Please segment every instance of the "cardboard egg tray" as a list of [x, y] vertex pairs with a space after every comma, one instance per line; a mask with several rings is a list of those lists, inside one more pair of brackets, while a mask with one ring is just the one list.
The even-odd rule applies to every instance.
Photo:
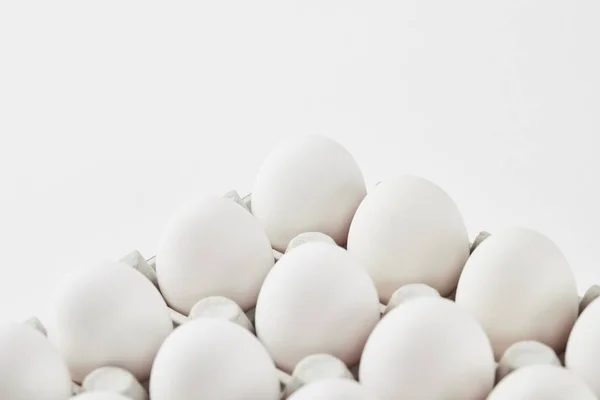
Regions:
[[[156, 256], [146, 259], [136, 250], [119, 260], [129, 265], [140, 272], [158, 288], [156, 272]], [[148, 392], [149, 382], [138, 383], [133, 377], [129, 376], [130, 380], [134, 380], [129, 387], [122, 387], [116, 388], [108, 376], [100, 386], [105, 385], [102, 389], [116, 391], [129, 397], [133, 400], [149, 400]], [[302, 379], [296, 376], [295, 372], [291, 375], [278, 369], [277, 373], [281, 386], [281, 400], [286, 398], [305, 383]], [[580, 300], [580, 313], [593, 300], [600, 295], [600, 286], [593, 285]], [[229, 198], [251, 212], [251, 194], [241, 197], [233, 190], [223, 196]], [[186, 322], [190, 318], [170, 308], [169, 307], [174, 328]], [[470, 245], [470, 253], [491, 234], [485, 232], [480, 232]], [[350, 377], [350, 373], [358, 381], [358, 364], [352, 368], [341, 371], [335, 371], [335, 374]], [[37, 318], [32, 318], [24, 322], [46, 335], [46, 330]], [[73, 382], [73, 395], [89, 390], [84, 380], [83, 387]], [[245, 314], [254, 326], [254, 309], [250, 309]], [[283, 253], [273, 249], [275, 263], [282, 257]], [[381, 304], [381, 314], [385, 313], [386, 305]], [[559, 355], [560, 362], [564, 364], [564, 354]], [[454, 292], [447, 298], [454, 299]]]
[[[277, 371], [281, 386], [281, 398], [284, 399], [292, 393], [291, 386], [297, 385], [292, 376], [278, 369]], [[250, 193], [241, 198], [235, 191], [231, 191], [224, 195], [236, 202], [251, 212], [251, 202], [252, 194]], [[155, 256], [146, 260], [146, 265], [152, 269], [152, 271], [144, 272], [140, 266], [135, 266], [146, 276], [156, 284], [156, 277], [155, 273], [156, 265], [156, 261]], [[176, 311], [171, 309], [171, 317], [175, 326], [178, 326], [187, 321], [188, 317]], [[490, 234], [486, 232], [481, 232], [471, 244], [471, 253], [481, 242], [487, 238]], [[254, 307], [245, 313], [254, 326]], [[350, 369], [351, 372], [355, 379], [358, 379], [358, 364]], [[274, 257], [276, 262], [284, 255], [273, 248]], [[380, 312], [383, 314], [387, 305], [381, 304]], [[449, 297], [453, 298], [454, 294]], [[297, 387], [292, 388], [296, 389]]]

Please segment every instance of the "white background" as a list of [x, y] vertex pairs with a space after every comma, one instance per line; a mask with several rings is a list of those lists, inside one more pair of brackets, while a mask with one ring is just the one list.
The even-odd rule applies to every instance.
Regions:
[[370, 185], [387, 176], [403, 173], [419, 174], [443, 186], [459, 205], [473, 237], [481, 228], [493, 232], [516, 224], [541, 230], [557, 242], [574, 267], [581, 288], [600, 278], [599, 240], [600, 168], [598, 137], [600, 130], [600, 5], [599, 1], [363, 0], [127, 2], [37, 1], [0, 1], [0, 319], [22, 319], [42, 312], [55, 283], [68, 271], [104, 259], [114, 259], [135, 248], [151, 256], [164, 223], [177, 204], [194, 194], [221, 193], [235, 187], [243, 194], [251, 190], [255, 173], [274, 144], [292, 135], [320, 132], [339, 141], [355, 155]]

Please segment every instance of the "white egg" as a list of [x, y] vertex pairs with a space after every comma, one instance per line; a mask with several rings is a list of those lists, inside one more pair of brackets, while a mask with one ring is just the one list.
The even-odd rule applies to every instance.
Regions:
[[96, 391], [92, 392], [88, 392], [80, 394], [71, 398], [73, 400], [131, 400], [130, 398], [120, 394], [111, 392], [101, 391]]
[[87, 374], [100, 367], [109, 365], [123, 368], [134, 374], [138, 380], [142, 381], [148, 378], [153, 360], [161, 344], [171, 332], [173, 327], [168, 307], [159, 292], [149, 280], [128, 265], [114, 262], [106, 262], [91, 268], [77, 270], [68, 275], [56, 291], [50, 310], [52, 317], [48, 325], [49, 338], [56, 346], [68, 364], [73, 380], [80, 383]]
[[363, 175], [351, 154], [338, 143], [326, 137], [315, 135], [308, 135], [295, 138], [284, 143], [273, 151], [261, 167], [255, 182], [252, 194], [252, 213], [259, 219], [267, 233], [273, 247], [283, 253], [291, 239], [304, 232], [321, 232], [330, 236], [340, 245], [345, 245], [351, 221], [356, 210], [366, 193], [366, 189]]
[[493, 390], [490, 394], [487, 400], [518, 400], [522, 399], [557, 400], [597, 400], [597, 398], [584, 381], [569, 371], [559, 366], [549, 365], [533, 365], [521, 368], [511, 373], [500, 382]]
[[208, 399], [231, 400], [247, 399], [278, 400], [280, 393], [280, 385], [274, 363], [260, 343], [247, 329], [228, 321], [217, 319], [200, 317], [184, 324], [175, 330], [165, 341], [156, 358], [152, 371], [150, 382], [150, 395], [152, 400], [195, 399]]
[[161, 238], [156, 257], [156, 267], [157, 277], [162, 294], [170, 306], [181, 313], [188, 315], [192, 307], [201, 299], [212, 296], [222, 296], [233, 300], [245, 311], [254, 306], [262, 283], [274, 263], [274, 256], [268, 239], [257, 220], [241, 206], [228, 199], [207, 196], [183, 207], [173, 217], [168, 224]]
[[577, 317], [579, 300], [575, 279], [567, 261], [557, 246], [547, 237], [530, 229], [517, 228], [490, 235], [473, 253], [466, 263], [457, 288], [456, 303], [470, 312], [481, 324], [490, 338], [494, 349], [496, 359], [500, 358], [507, 348], [514, 343], [525, 340], [536, 340], [550, 346], [559, 354], [564, 350], [568, 336]]
[[368, 340], [362, 355], [359, 371], [360, 382], [382, 400], [415, 399], [446, 399], [479, 400], [484, 398], [493, 387], [495, 375], [495, 365], [491, 345], [485, 333], [478, 323], [466, 312], [451, 301], [443, 298], [424, 297], [401, 304], [387, 314], [375, 328]]
[[381, 182], [368, 194], [357, 210], [349, 231], [347, 248], [367, 269], [375, 283], [383, 303], [387, 303], [394, 292], [403, 285], [414, 283], [422, 283], [431, 286], [443, 296], [450, 294], [455, 288], [462, 268], [469, 254], [469, 238], [463, 219], [455, 203], [442, 189], [427, 180], [413, 176], [402, 176], [395, 179]]
[[302, 387], [291, 395], [287, 400], [378, 400], [374, 395], [356, 381], [342, 378], [335, 378], [331, 379], [325, 379], [312, 382]]
[[52, 345], [41, 333], [27, 326], [14, 323], [1, 323], [0, 328], [0, 399], [68, 400], [70, 396], [72, 384], [67, 366], [56, 349]]
[[331, 354], [351, 366], [357, 363], [368, 336], [380, 318], [379, 304], [376, 290], [372, 281], [361, 265], [343, 248], [320, 242], [309, 242], [284, 255], [268, 275], [260, 292], [256, 308], [255, 325], [257, 334], [279, 367], [287, 372], [291, 372], [299, 361], [309, 355], [319, 353]]
[[598, 360], [600, 360], [600, 300], [596, 299], [589, 304], [582, 313], [574, 325], [570, 335], [566, 349], [565, 360], [565, 364], [567, 368], [583, 378], [600, 398], [600, 368], [598, 368]]

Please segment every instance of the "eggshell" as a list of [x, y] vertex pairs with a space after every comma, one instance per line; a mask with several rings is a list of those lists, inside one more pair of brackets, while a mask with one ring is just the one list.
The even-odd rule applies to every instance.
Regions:
[[382, 182], [370, 191], [357, 210], [349, 231], [347, 248], [366, 268], [376, 285], [381, 301], [387, 304], [394, 291], [408, 283], [422, 283], [431, 286], [443, 296], [450, 294], [456, 286], [462, 268], [469, 254], [469, 238], [463, 219], [455, 203], [441, 188], [422, 178], [406, 175]]
[[260, 221], [266, 231], [274, 249], [284, 252], [291, 239], [304, 232], [321, 232], [330, 236], [340, 245], [345, 245], [351, 221], [356, 210], [366, 193], [366, 189], [363, 175], [351, 154], [338, 143], [326, 137], [315, 135], [307, 135], [288, 140], [275, 149], [268, 157], [260, 169], [252, 193], [252, 212]]
[[302, 387], [291, 395], [287, 400], [317, 400], [321, 399], [325, 400], [378, 400], [374, 395], [356, 381], [342, 378], [326, 379], [312, 382]]
[[156, 357], [150, 381], [150, 395], [153, 400], [193, 399], [207, 399], [230, 400], [246, 399], [279, 400], [280, 385], [274, 364], [261, 344], [249, 331], [238, 325], [224, 320], [200, 317], [180, 326], [167, 338]]
[[201, 299], [212, 296], [222, 296], [233, 300], [245, 311], [254, 306], [262, 283], [274, 263], [274, 256], [268, 239], [257, 220], [241, 206], [228, 199], [207, 196], [195, 201], [181, 208], [168, 223], [161, 238], [156, 257], [156, 269], [158, 282], [163, 296], [171, 307], [183, 314], [188, 315], [192, 307]]
[[71, 398], [73, 400], [131, 400], [131, 399], [120, 394], [116, 393], [101, 391], [88, 392], [80, 394]]
[[579, 300], [575, 279], [567, 261], [556, 245], [547, 237], [530, 229], [515, 228], [491, 235], [473, 253], [465, 265], [457, 289], [455, 302], [470, 312], [481, 324], [490, 338], [494, 349], [496, 359], [499, 359], [507, 348], [514, 343], [525, 340], [536, 340], [551, 346], [558, 354], [564, 350], [568, 336], [577, 317]]
[[378, 297], [374, 285], [362, 266], [343, 248], [320, 242], [308, 242], [284, 255], [268, 275], [260, 292], [256, 308], [255, 325], [257, 335], [280, 368], [290, 373], [301, 359], [311, 354], [326, 353], [335, 356], [350, 366], [358, 362], [362, 350], [368, 336], [380, 317]]
[[80, 384], [87, 374], [100, 367], [110, 365], [123, 368], [134, 374], [138, 380], [142, 381], [148, 378], [153, 360], [162, 342], [171, 332], [173, 327], [168, 308], [156, 287], [140, 273], [127, 265], [115, 262], [105, 262], [90, 268], [77, 270], [68, 275], [56, 291], [50, 309], [51, 318], [48, 327], [49, 338], [56, 346], [68, 364], [73, 380]]
[[387, 314], [375, 328], [368, 340], [363, 352], [359, 369], [360, 382], [381, 400], [416, 399], [446, 399], [479, 400], [484, 399], [494, 385], [495, 365], [491, 345], [481, 326], [466, 312], [451, 301], [440, 297], [423, 297], [401, 304]]
[[490, 394], [487, 400], [518, 400], [522, 399], [557, 400], [597, 400], [597, 398], [583, 380], [567, 370], [561, 367], [552, 365], [533, 365], [518, 369], [507, 376], [496, 386]]
[[594, 391], [596, 395], [600, 397], [600, 368], [598, 368], [598, 363], [600, 359], [600, 300], [596, 299], [589, 304], [578, 318], [571, 332], [566, 349], [565, 358], [565, 364], [567, 368], [583, 378]]
[[56, 349], [52, 345], [41, 333], [28, 326], [14, 323], [0, 323], [0, 399], [7, 399], [64, 400], [69, 399], [71, 392], [71, 381], [67, 366]]

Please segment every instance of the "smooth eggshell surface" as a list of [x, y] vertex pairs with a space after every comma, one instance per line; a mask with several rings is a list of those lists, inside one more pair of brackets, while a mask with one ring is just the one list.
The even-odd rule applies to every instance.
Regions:
[[547, 237], [530, 229], [514, 228], [492, 235], [478, 246], [466, 263], [457, 288], [456, 303], [470, 312], [481, 324], [490, 338], [494, 349], [496, 359], [499, 359], [507, 348], [514, 343], [525, 340], [536, 340], [550, 346], [559, 354], [564, 350], [568, 336], [577, 317], [579, 299], [575, 280], [569, 264], [557, 246]]
[[302, 387], [291, 395], [287, 400], [374, 400], [378, 400], [374, 395], [356, 381], [342, 378], [325, 379], [312, 382]]
[[566, 349], [565, 360], [565, 364], [567, 368], [583, 378], [594, 391], [596, 395], [600, 397], [600, 368], [597, 366], [600, 359], [600, 300], [596, 299], [588, 305], [579, 317], [574, 326], [570, 335]]
[[491, 345], [484, 331], [470, 315], [451, 301], [443, 298], [423, 297], [401, 304], [387, 314], [375, 328], [366, 344], [361, 360], [359, 371], [360, 382], [381, 400], [416, 399], [446, 399], [479, 400], [484, 398], [494, 385], [495, 365]]
[[283, 253], [291, 239], [304, 232], [321, 232], [330, 236], [340, 245], [345, 245], [351, 221], [358, 206], [366, 194], [366, 187], [362, 173], [352, 155], [338, 143], [326, 137], [315, 135], [307, 135], [284, 142], [272, 152], [261, 167], [256, 179], [252, 193], [252, 212], [261, 222], [274, 248]]
[[561, 367], [552, 365], [534, 365], [521, 368], [507, 375], [493, 390], [490, 394], [487, 400], [518, 400], [522, 399], [543, 400], [597, 400], [591, 389], [586, 385], [584, 381], [569, 371]]
[[257, 335], [269, 352], [279, 367], [287, 372], [291, 372], [299, 361], [309, 355], [319, 353], [331, 354], [351, 366], [358, 362], [362, 350], [368, 336], [380, 318], [379, 303], [376, 290], [372, 281], [361, 265], [343, 248], [324, 243], [310, 242], [298, 247], [281, 258], [267, 277], [261, 290], [256, 307], [255, 324]]
[[164, 231], [159, 244], [156, 259], [156, 267], [157, 277], [162, 294], [171, 307], [183, 314], [188, 315], [192, 307], [201, 299], [212, 296], [224, 296], [236, 302], [244, 311], [255, 306], [259, 290], [267, 274], [274, 263], [274, 257], [268, 238], [257, 220], [245, 209], [231, 200], [218, 197], [204, 197], [183, 207], [172, 218]]
[[349, 231], [347, 249], [364, 265], [376, 284], [381, 301], [386, 304], [394, 292], [403, 285], [414, 283], [424, 283], [434, 288], [443, 296], [450, 294], [455, 288], [462, 268], [469, 255], [469, 240], [467, 230], [462, 217], [454, 201], [438, 186], [422, 178], [407, 175], [382, 182], [370, 191], [357, 210]]
[[228, 321], [217, 319], [200, 317], [184, 324], [175, 330], [160, 349], [153, 367], [150, 383], [150, 395], [153, 400], [197, 399], [239, 400], [245, 399], [279, 400], [280, 387], [274, 363], [260, 343], [247, 329]]
[[127, 265], [115, 262], [107, 262], [91, 268], [79, 269], [69, 275], [56, 290], [51, 306], [52, 317], [48, 326], [49, 339], [54, 343], [68, 364], [73, 380], [80, 383], [87, 374], [100, 367], [109, 365], [121, 367], [133, 373], [138, 380], [142, 381], [148, 378], [153, 360], [161, 344], [171, 332], [173, 327], [168, 308], [156, 287], [139, 272]]
[[66, 400], [70, 397], [72, 384], [67, 366], [56, 349], [52, 345], [41, 333], [28, 326], [14, 323], [1, 323], [0, 328], [0, 399]]

